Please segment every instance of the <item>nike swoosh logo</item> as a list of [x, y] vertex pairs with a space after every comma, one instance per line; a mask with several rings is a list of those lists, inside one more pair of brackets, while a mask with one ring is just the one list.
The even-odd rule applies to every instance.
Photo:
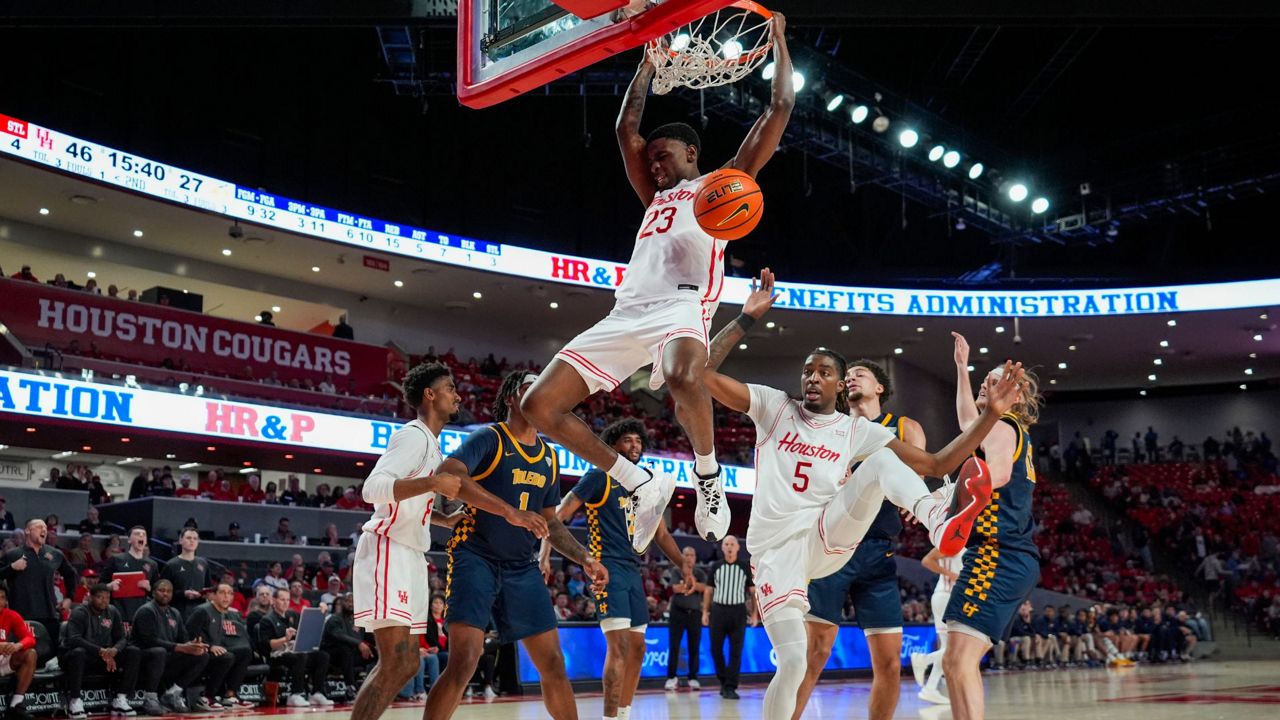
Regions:
[[513, 456], [514, 453], [510, 452], [505, 452], [504, 455], [504, 457], [508, 457]]
[[733, 220], [740, 215], [749, 211], [750, 209], [750, 204], [746, 202], [743, 202], [728, 216], [717, 224], [717, 226], [722, 226]]

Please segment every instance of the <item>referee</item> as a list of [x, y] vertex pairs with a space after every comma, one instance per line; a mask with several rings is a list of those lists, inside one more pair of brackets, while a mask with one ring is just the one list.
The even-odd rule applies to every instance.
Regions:
[[[739, 699], [737, 691], [746, 624], [755, 626], [757, 622], [757, 611], [754, 600], [754, 585], [750, 567], [746, 561], [738, 557], [739, 543], [732, 534], [723, 539], [721, 546], [724, 559], [715, 566], [709, 577], [704, 595], [703, 624], [710, 628], [711, 652], [717, 676], [721, 685], [720, 695], [727, 699]], [[729, 659], [725, 661], [722, 647], [727, 636], [729, 643]]]

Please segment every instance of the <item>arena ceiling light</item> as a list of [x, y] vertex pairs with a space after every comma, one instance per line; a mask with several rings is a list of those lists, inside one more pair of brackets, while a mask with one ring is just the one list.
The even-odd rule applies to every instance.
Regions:
[[[772, 79], [776, 73], [776, 63], [772, 61], [763, 66], [761, 75], [762, 79], [767, 81]], [[672, 49], [679, 50], [675, 46], [675, 42], [673, 42]], [[678, 36], [676, 40], [680, 40]], [[685, 44], [687, 45], [687, 40]]]
[[273, 311], [271, 312], [277, 313], [281, 312], [281, 307], [279, 306], [272, 306], [271, 310]]
[[1176, 327], [1177, 323], [1176, 319], [1171, 319], [1167, 321], [1167, 326], [1172, 327]]
[[1243, 371], [1245, 375], [1252, 375], [1254, 372], [1252, 368], [1247, 368]]
[[904, 130], [899, 134], [898, 139], [901, 146], [908, 149], [912, 148], [918, 144], [920, 138], [918, 132], [909, 128]]
[[199, 462], [189, 462], [178, 465], [179, 469], [190, 469], [201, 466]]
[[41, 207], [43, 208], [39, 208], [39, 214], [43, 216], [48, 215], [49, 215], [50, 212], [48, 208]]
[[1050, 204], [1047, 198], [1042, 197], [1038, 197], [1032, 201], [1031, 209], [1034, 214], [1043, 214], [1049, 209]]
[[1148, 380], [1153, 382], [1157, 381], [1157, 375], [1153, 373], [1148, 375]]
[[870, 110], [866, 105], [860, 104], [853, 107], [851, 113], [851, 121], [855, 124], [861, 124], [868, 118]]
[[955, 150], [950, 150], [943, 155], [943, 165], [948, 168], [954, 168], [961, 162], [961, 156], [959, 152]]
[[[691, 41], [691, 36], [687, 33], [680, 33], [671, 41], [670, 50], [674, 52], [681, 52], [687, 48]], [[768, 69], [767, 67], [768, 75], [765, 79], [770, 79], [773, 73], [772, 70], [773, 65], [771, 62]]]
[[221, 254], [224, 256], [231, 256], [232, 254], [232, 250], [227, 248], [225, 248], [221, 250]]
[[981, 176], [985, 169], [984, 165], [980, 162], [972, 164], [968, 172], [968, 178], [975, 180]]
[[873, 131], [879, 134], [886, 132], [889, 128], [891, 123], [888, 117], [880, 113], [873, 121], [872, 126]]
[[850, 326], [846, 324], [847, 325], [841, 325], [840, 327], [840, 331], [843, 332], [847, 332], [850, 330]]
[[1022, 202], [1028, 195], [1028, 188], [1023, 183], [1015, 183], [1008, 188], [1008, 197], [1015, 202]]
[[140, 238], [144, 236], [144, 232], [143, 231], [139, 229], [135, 229], [134, 231], [133, 229], [133, 236], [137, 238]]
[[1006, 330], [1004, 326], [996, 326], [995, 331], [997, 333], [1004, 333]]
[[896, 355], [900, 355], [904, 353], [904, 349], [900, 347], [896, 347], [895, 349], [894, 347], [894, 354]]
[[1159, 343], [1160, 347], [1164, 348], [1168, 348], [1169, 346], [1169, 341], [1167, 340], [1161, 340]]
[[1154, 365], [1160, 366], [1163, 364], [1163, 360], [1160, 358], [1156, 358], [1152, 361]]
[[844, 101], [845, 98], [843, 94], [829, 92], [824, 95], [826, 102], [826, 109], [830, 112], [836, 111]]
[[936, 145], [930, 149], [927, 157], [932, 162], [936, 162], [942, 158], [946, 151], [942, 145]]
[[1259, 342], [1263, 340], [1263, 336], [1260, 334], [1256, 334], [1254, 335], [1253, 336], [1253, 340]]
[[394, 287], [401, 288], [405, 285], [404, 284], [402, 280], [395, 280], [393, 283]]
[[806, 81], [805, 75], [800, 70], [795, 70], [793, 73], [793, 82], [794, 90], [797, 94], [804, 88]]
[[[740, 41], [734, 40], [729, 40], [722, 45], [721, 52], [722, 56], [727, 60], [732, 60], [740, 57], [743, 53], [743, 47]], [[673, 47], [678, 53], [679, 49], [674, 48], [674, 40]], [[686, 42], [686, 47], [689, 42]]]
[[312, 266], [311, 270], [314, 274], [320, 272], [320, 268], [317, 266]]

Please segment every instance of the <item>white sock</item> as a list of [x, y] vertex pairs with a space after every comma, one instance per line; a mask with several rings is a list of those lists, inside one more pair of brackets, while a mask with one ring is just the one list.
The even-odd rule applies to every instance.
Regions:
[[619, 720], [618, 716], [612, 716], [604, 715], [602, 716], [603, 720]]
[[777, 656], [777, 671], [771, 680], [765, 693], [763, 717], [769, 720], [790, 720], [794, 713], [797, 701], [797, 693], [806, 673], [807, 661], [807, 632], [801, 610], [793, 607], [784, 607], [774, 611], [765, 628]]
[[631, 711], [631, 706], [627, 706], [625, 707], [619, 707], [617, 716], [618, 720], [629, 720]]
[[694, 470], [696, 474], [706, 477], [716, 473], [719, 467], [714, 452], [710, 454], [704, 455], [695, 454], [695, 461]]
[[608, 474], [616, 480], [629, 492], [633, 491], [651, 478], [649, 474], [620, 454], [612, 467], [608, 470]]
[[940, 682], [943, 676], [942, 662], [942, 658], [945, 651], [941, 649], [931, 652], [927, 657], [930, 664], [929, 673], [924, 686], [923, 691], [937, 691]]
[[25, 697], [23, 694], [14, 694], [11, 699], [10, 703], [10, 707], [15, 707], [19, 705], [24, 701]]

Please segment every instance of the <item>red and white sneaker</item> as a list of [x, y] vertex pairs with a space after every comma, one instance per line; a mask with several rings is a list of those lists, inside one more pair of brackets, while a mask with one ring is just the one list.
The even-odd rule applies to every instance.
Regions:
[[992, 492], [991, 475], [985, 462], [972, 456], [962, 466], [954, 485], [952, 502], [938, 505], [935, 511], [949, 513], [937, 528], [935, 545], [943, 556], [954, 556], [964, 552], [974, 523], [991, 499]]

